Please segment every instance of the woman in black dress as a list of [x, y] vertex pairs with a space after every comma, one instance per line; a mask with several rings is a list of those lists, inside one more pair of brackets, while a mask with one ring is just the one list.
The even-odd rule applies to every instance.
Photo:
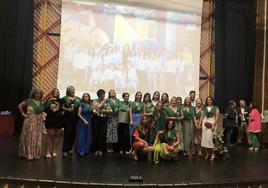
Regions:
[[46, 158], [50, 158], [58, 156], [57, 155], [56, 149], [58, 144], [58, 138], [60, 134], [62, 127], [62, 100], [60, 100], [60, 96], [59, 91], [58, 89], [54, 89], [52, 92], [52, 97], [46, 101], [45, 106], [45, 111], [47, 115], [46, 118], [45, 122], [45, 126], [47, 130], [46, 151]]
[[93, 100], [93, 115], [94, 113], [93, 120], [93, 125], [92, 129], [93, 137], [93, 145], [94, 155], [103, 155], [103, 154], [106, 150], [106, 144], [107, 124], [107, 115], [112, 113], [113, 112], [111, 107], [109, 103], [107, 98], [105, 98], [105, 92], [103, 89], [99, 89], [97, 92], [98, 99]]
[[62, 151], [63, 153], [63, 157], [68, 157], [68, 154], [71, 155], [73, 154], [73, 149], [75, 141], [76, 133], [76, 128], [78, 121], [78, 115], [77, 117], [78, 112], [78, 108], [80, 104], [81, 100], [79, 97], [75, 96], [75, 89], [73, 86], [69, 86], [66, 91], [66, 95], [63, 99], [63, 106], [64, 114], [63, 118], [64, 124], [64, 132], [63, 147]]

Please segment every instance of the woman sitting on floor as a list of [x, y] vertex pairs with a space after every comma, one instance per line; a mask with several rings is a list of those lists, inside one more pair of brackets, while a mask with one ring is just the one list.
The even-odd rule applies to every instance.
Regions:
[[135, 128], [133, 135], [133, 143], [132, 147], [133, 153], [132, 152], [134, 160], [140, 160], [145, 158], [145, 159], [147, 158], [147, 154], [149, 150], [149, 147], [147, 142], [148, 138], [148, 133], [149, 135], [148, 128], [148, 121], [146, 117], [147, 116], [143, 116], [143, 118], [139, 127]]
[[173, 120], [169, 120], [167, 123], [166, 128], [165, 130], [161, 131], [158, 132], [156, 138], [153, 148], [154, 150], [154, 160], [155, 164], [159, 163], [159, 158], [168, 159], [166, 160], [174, 159], [177, 157], [178, 153], [181, 149], [179, 133], [175, 130], [174, 129], [174, 122]]

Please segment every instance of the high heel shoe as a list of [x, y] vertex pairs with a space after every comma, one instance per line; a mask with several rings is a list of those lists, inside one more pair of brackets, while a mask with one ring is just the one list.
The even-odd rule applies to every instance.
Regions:
[[214, 161], [215, 157], [215, 154], [212, 154], [210, 160], [210, 161]]

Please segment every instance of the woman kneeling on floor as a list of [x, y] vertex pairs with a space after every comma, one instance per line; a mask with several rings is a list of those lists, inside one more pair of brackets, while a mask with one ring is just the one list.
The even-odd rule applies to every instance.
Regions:
[[147, 159], [147, 155], [150, 149], [147, 142], [149, 133], [148, 128], [148, 121], [146, 116], [143, 116], [140, 126], [136, 128], [135, 129], [133, 133], [133, 142], [134, 140], [132, 147], [133, 153], [132, 153], [134, 160], [145, 160]]
[[154, 160], [155, 164], [159, 163], [159, 160], [160, 158], [168, 160], [172, 159], [176, 159], [177, 155], [178, 157], [178, 152], [181, 150], [179, 133], [175, 130], [174, 129], [174, 121], [170, 120], [167, 122], [166, 129], [162, 131], [160, 131], [158, 132], [156, 138], [153, 148], [154, 150]]

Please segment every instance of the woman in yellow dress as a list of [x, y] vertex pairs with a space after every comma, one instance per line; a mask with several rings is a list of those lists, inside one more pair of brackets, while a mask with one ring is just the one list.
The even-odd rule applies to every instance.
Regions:
[[179, 151], [181, 150], [180, 139], [178, 131], [175, 130], [174, 127], [175, 124], [173, 120], [169, 120], [167, 123], [166, 128], [165, 130], [161, 131], [158, 132], [156, 138], [153, 148], [154, 150], [154, 160], [155, 164], [159, 163], [159, 160], [160, 158], [168, 160], [173, 159], [175, 159], [177, 156]]

